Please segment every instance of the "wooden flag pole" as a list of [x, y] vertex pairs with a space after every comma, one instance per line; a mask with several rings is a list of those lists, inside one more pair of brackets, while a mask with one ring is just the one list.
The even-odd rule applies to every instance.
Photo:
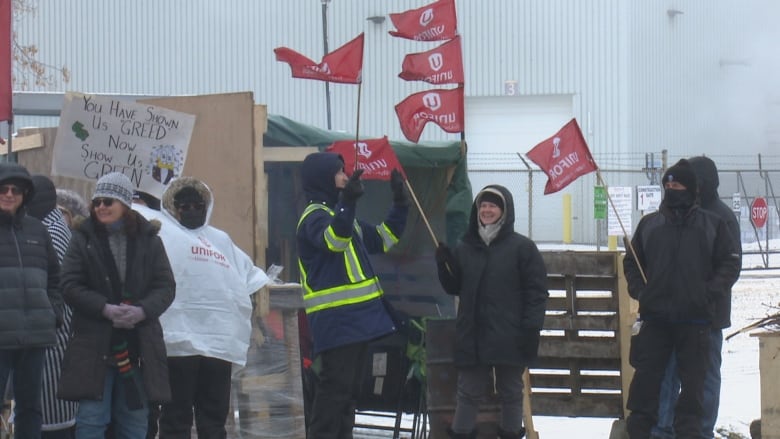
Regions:
[[362, 86], [362, 80], [358, 84], [357, 106], [356, 109], [356, 135], [354, 147], [355, 157], [355, 166], [353, 171], [358, 170], [358, 159], [359, 161], [358, 150], [359, 135], [360, 117], [361, 96]]
[[640, 273], [645, 284], [647, 284], [647, 278], [641, 263], [632, 244], [630, 239], [628, 239], [628, 234], [613, 201], [609, 194], [608, 188], [604, 181], [600, 172], [600, 168], [596, 168], [597, 179], [600, 184], [605, 187], [605, 190], [609, 203], [613, 210], [623, 233], [624, 244], [631, 252], [633, 256]]
[[424, 213], [419, 202], [411, 185], [407, 179], [404, 179], [405, 182], [411, 196], [429, 232], [434, 243], [434, 247], [438, 247], [438, 241]]

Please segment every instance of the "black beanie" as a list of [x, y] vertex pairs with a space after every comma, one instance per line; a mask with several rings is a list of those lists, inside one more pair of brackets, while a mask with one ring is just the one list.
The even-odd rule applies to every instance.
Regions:
[[489, 202], [494, 204], [498, 206], [502, 211], [505, 209], [503, 197], [499, 194], [492, 190], [488, 189], [482, 191], [478, 196], [477, 201], [478, 203], [485, 202]]
[[676, 164], [666, 170], [662, 179], [662, 184], [665, 185], [666, 183], [675, 181], [685, 186], [688, 191], [696, 194], [698, 189], [697, 184], [697, 178], [695, 173], [687, 159], [680, 159]]

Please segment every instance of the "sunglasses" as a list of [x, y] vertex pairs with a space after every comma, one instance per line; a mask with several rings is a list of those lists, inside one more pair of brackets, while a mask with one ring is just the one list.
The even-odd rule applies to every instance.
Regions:
[[184, 203], [174, 203], [174, 207], [179, 210], [185, 211], [194, 210], [203, 210], [205, 207], [205, 203], [201, 202], [188, 202]]
[[108, 207], [112, 206], [115, 200], [111, 198], [95, 198], [97, 199], [93, 199], [91, 203], [93, 208], [97, 208], [101, 206], [101, 204], [107, 207]]
[[8, 193], [9, 189], [11, 191], [12, 195], [16, 196], [20, 195], [24, 193], [24, 189], [18, 186], [14, 185], [0, 185], [0, 195], [4, 195]]

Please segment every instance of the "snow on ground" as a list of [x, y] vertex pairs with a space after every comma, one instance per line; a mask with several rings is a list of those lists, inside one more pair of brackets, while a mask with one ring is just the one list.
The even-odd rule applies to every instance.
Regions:
[[[717, 427], [749, 437], [749, 425], [752, 420], [760, 418], [760, 386], [758, 338], [744, 333], [724, 342], [723, 354], [721, 400]], [[780, 296], [780, 255], [770, 255], [769, 266], [779, 268], [767, 270], [751, 270], [746, 268], [760, 267], [764, 265], [761, 256], [749, 254], [743, 258], [743, 272], [733, 289], [732, 308], [732, 327], [723, 332], [725, 336], [761, 318], [779, 312]], [[596, 418], [568, 418], [535, 416], [535, 427], [541, 438], [552, 438], [605, 439], [609, 436], [614, 419]], [[356, 438], [392, 437], [391, 433], [372, 430], [356, 430]], [[545, 250], [596, 250], [592, 247], [543, 244], [539, 247]], [[780, 239], [769, 241], [769, 249], [780, 250]], [[744, 252], [758, 250], [757, 244], [743, 245]], [[411, 419], [404, 418], [404, 425], [411, 426]], [[401, 438], [410, 436], [402, 433]]]

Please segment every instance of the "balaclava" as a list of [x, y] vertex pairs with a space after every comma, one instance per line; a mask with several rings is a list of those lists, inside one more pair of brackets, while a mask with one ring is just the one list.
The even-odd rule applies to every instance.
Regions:
[[663, 202], [667, 207], [677, 210], [687, 210], [695, 203], [698, 192], [698, 188], [696, 175], [689, 163], [686, 159], [681, 159], [664, 173], [662, 180], [662, 185], [674, 181], [678, 182], [687, 188], [683, 190], [665, 189]]
[[[186, 186], [178, 191], [174, 197], [174, 206], [177, 210], [180, 224], [189, 229], [195, 229], [204, 225], [206, 220], [207, 212], [207, 206], [202, 196], [198, 190], [191, 186]], [[185, 207], [183, 210], [181, 207]]]

